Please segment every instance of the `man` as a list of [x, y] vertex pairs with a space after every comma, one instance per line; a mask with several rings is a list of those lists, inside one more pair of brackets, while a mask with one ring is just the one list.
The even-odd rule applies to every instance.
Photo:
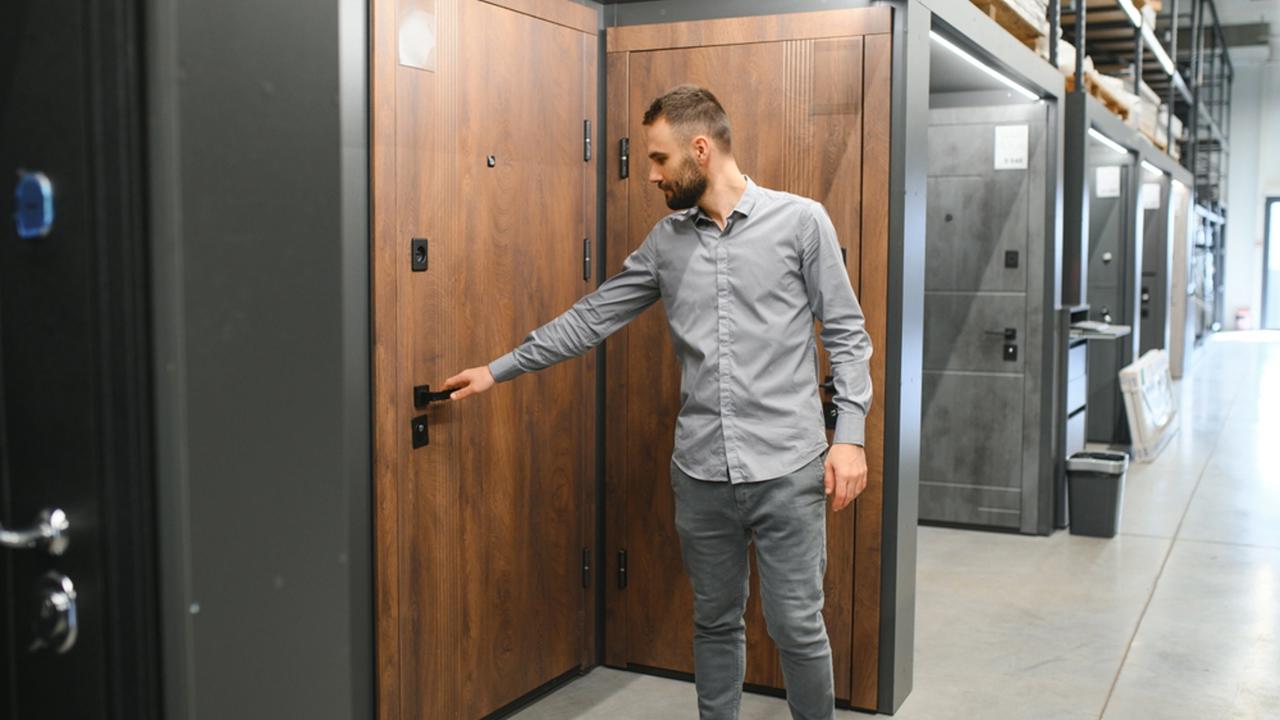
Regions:
[[[779, 648], [793, 719], [831, 718], [835, 709], [831, 650], [822, 615], [826, 558], [825, 493], [839, 512], [865, 488], [864, 421], [872, 395], [868, 367], [871, 348], [831, 222], [818, 202], [760, 187], [742, 174], [733, 158], [729, 120], [717, 99], [705, 89], [685, 84], [655, 99], [644, 116], [651, 166], [649, 179], [662, 190], [673, 213], [659, 222], [618, 273], [555, 320], [534, 331], [519, 347], [485, 367], [471, 368], [445, 381], [455, 400], [488, 390], [495, 384], [585, 353], [660, 298], [664, 303], [683, 378], [671, 475], [683, 561], [694, 591], [695, 679], [702, 720], [738, 717], [745, 671], [745, 608], [749, 584], [748, 543], [754, 541], [768, 631]], [[813, 318], [823, 321], [822, 338], [831, 358], [838, 414], [833, 444], [828, 451], [817, 382]]]

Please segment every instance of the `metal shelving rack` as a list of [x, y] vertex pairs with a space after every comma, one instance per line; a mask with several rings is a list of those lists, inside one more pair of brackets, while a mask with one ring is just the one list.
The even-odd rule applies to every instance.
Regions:
[[[1164, 125], [1169, 144], [1183, 142], [1181, 163], [1195, 175], [1195, 201], [1225, 217], [1225, 184], [1229, 154], [1228, 130], [1230, 123], [1231, 83], [1235, 74], [1214, 0], [1167, 0], [1156, 16], [1155, 27], [1147, 25], [1140, 7], [1129, 0], [1066, 0], [1049, 5], [1050, 37], [1056, 37], [1061, 26], [1063, 37], [1077, 47], [1075, 87], [1084, 88], [1083, 56], [1092, 56], [1097, 71], [1112, 74], [1137, 69], [1133, 74], [1133, 93], [1139, 94], [1142, 81], [1155, 91], [1170, 109]], [[1174, 137], [1174, 116], [1183, 123], [1183, 135]], [[1050, 63], [1057, 64], [1056, 43], [1050, 43]]]

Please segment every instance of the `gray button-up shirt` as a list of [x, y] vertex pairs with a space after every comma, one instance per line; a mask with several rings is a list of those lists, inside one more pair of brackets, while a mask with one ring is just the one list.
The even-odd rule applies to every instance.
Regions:
[[803, 466], [826, 449], [825, 426], [818, 391], [814, 318], [822, 322], [821, 336], [831, 359], [838, 416], [833, 442], [861, 444], [872, 392], [868, 365], [871, 347], [831, 221], [819, 202], [758, 186], [751, 180], [723, 230], [698, 208], [673, 213], [656, 224], [640, 247], [627, 258], [622, 270], [557, 318], [532, 333], [520, 346], [488, 366], [499, 383], [587, 352], [660, 298], [664, 303], [675, 351], [683, 373], [673, 461], [687, 474], [698, 479], [748, 482], [780, 477]]

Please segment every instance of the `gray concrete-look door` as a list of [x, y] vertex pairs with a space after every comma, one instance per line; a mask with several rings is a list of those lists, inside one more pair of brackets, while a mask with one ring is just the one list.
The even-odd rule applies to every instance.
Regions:
[[1134, 361], [1141, 330], [1137, 309], [1141, 266], [1142, 214], [1138, 212], [1134, 196], [1133, 158], [1091, 141], [1089, 161], [1089, 233], [1087, 298], [1090, 319], [1110, 324], [1131, 326], [1132, 333], [1116, 340], [1091, 341], [1088, 345], [1089, 388], [1087, 404], [1086, 439], [1091, 442], [1119, 445], [1128, 445], [1129, 434], [1118, 377], [1119, 370]]
[[[1035, 531], [1040, 482], [1039, 391], [1042, 375], [1043, 298], [1045, 169], [1047, 113], [1045, 104], [933, 109], [930, 114], [923, 401], [920, 498], [920, 520]], [[1025, 128], [1025, 152], [1022, 158], [999, 155], [997, 145], [1023, 133]]]
[[1166, 350], [1169, 344], [1170, 328], [1169, 320], [1173, 208], [1170, 177], [1162, 173], [1157, 175], [1144, 168], [1140, 203], [1144, 217], [1141, 287], [1140, 292], [1140, 354], [1155, 349]]

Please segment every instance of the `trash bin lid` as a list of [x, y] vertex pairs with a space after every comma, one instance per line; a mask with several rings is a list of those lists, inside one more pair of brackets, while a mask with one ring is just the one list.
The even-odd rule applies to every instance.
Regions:
[[1072, 454], [1067, 461], [1067, 470], [1119, 475], [1123, 474], [1127, 469], [1129, 457], [1126, 453], [1106, 451], [1085, 451]]

